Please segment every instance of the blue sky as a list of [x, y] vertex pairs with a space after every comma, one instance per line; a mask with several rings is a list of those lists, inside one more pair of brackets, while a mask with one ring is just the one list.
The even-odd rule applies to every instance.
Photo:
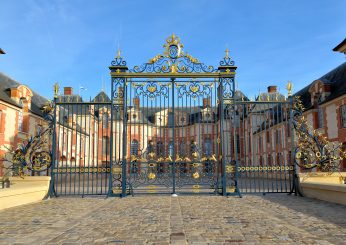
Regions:
[[111, 87], [108, 67], [119, 45], [130, 67], [141, 64], [162, 51], [165, 39], [173, 32], [180, 37], [185, 50], [205, 63], [217, 66], [227, 46], [238, 67], [236, 78], [239, 87], [246, 95], [251, 96], [265, 90], [268, 85], [278, 85], [281, 92], [286, 93], [285, 86], [289, 79], [294, 83], [294, 92], [346, 61], [344, 55], [331, 50], [346, 37], [346, 0], [307, 0], [303, 1], [283, 0], [214, 1], [192, 0], [160, 1], [125, 1], [19, 0], [0, 0], [0, 47], [8, 54], [0, 56], [0, 71], [27, 85], [47, 98], [52, 98], [52, 85], [58, 81], [61, 87], [72, 86], [77, 94], [79, 85], [88, 89], [82, 92], [84, 98], [96, 95], [105, 83], [106, 92]]

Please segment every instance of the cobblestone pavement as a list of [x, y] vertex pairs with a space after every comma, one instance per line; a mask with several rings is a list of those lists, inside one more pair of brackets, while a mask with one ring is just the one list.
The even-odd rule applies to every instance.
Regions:
[[121, 199], [115, 198], [104, 199], [100, 198], [56, 198], [34, 204], [7, 209], [0, 212], [0, 244], [346, 244], [346, 206], [338, 205], [306, 198], [276, 194], [263, 196], [246, 195], [242, 198], [234, 197], [227, 198], [218, 196], [181, 196], [177, 197], [153, 195], [129, 197]]

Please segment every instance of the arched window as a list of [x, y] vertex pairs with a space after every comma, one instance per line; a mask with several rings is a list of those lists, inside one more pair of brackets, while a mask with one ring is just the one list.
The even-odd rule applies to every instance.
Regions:
[[134, 138], [131, 142], [131, 146], [130, 151], [131, 155], [138, 156], [138, 150], [139, 146], [138, 145], [138, 141], [135, 139]]
[[168, 147], [168, 152], [169, 156], [173, 157], [174, 148], [174, 144], [173, 141], [170, 141]]
[[212, 143], [211, 139], [205, 139], [204, 142], [204, 147], [205, 155], [207, 156], [211, 156], [212, 154]]

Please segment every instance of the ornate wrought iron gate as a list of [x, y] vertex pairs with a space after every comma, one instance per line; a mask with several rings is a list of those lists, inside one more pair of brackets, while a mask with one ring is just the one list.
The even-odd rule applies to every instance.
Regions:
[[[56, 132], [53, 138], [53, 158], [55, 162], [52, 174], [52, 189], [57, 195], [66, 194], [86, 195], [91, 194], [100, 194], [125, 196], [130, 193], [202, 193], [239, 194], [243, 192], [288, 192], [291, 186], [293, 170], [289, 154], [271, 161], [271, 152], [275, 150], [286, 150], [292, 146], [288, 144], [287, 138], [275, 142], [265, 141], [262, 135], [274, 128], [286, 128], [290, 132], [289, 115], [290, 103], [280, 98], [270, 98], [265, 101], [252, 102], [235, 89], [234, 78], [236, 68], [227, 51], [218, 68], [205, 65], [184, 51], [179, 39], [173, 35], [166, 40], [164, 54], [157, 55], [141, 66], [129, 69], [119, 52], [110, 66], [111, 76], [111, 97], [101, 93], [91, 102], [80, 102], [77, 97], [62, 97], [56, 100], [55, 128]], [[276, 145], [273, 150], [270, 145]], [[263, 160], [266, 155], [268, 160]]]

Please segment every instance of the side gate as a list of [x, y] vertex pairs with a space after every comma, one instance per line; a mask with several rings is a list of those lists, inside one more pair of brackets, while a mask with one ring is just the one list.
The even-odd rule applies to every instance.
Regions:
[[111, 83], [111, 95], [101, 92], [92, 100], [84, 103], [78, 95], [66, 94], [55, 97], [55, 133], [53, 137], [53, 160], [51, 192], [57, 195], [92, 195], [125, 196], [131, 194], [149, 193], [206, 194], [239, 195], [247, 193], [289, 192], [292, 188], [294, 169], [291, 163], [293, 135], [290, 120], [291, 103], [275, 91], [268, 92], [267, 97], [260, 95], [255, 101], [251, 101], [239, 91], [235, 90], [234, 78], [236, 67], [230, 57], [228, 50], [217, 68], [203, 64], [189, 54], [184, 52], [180, 39], [173, 34], [166, 41], [163, 54], [159, 54], [142, 65], [129, 68], [119, 52], [110, 65]]

